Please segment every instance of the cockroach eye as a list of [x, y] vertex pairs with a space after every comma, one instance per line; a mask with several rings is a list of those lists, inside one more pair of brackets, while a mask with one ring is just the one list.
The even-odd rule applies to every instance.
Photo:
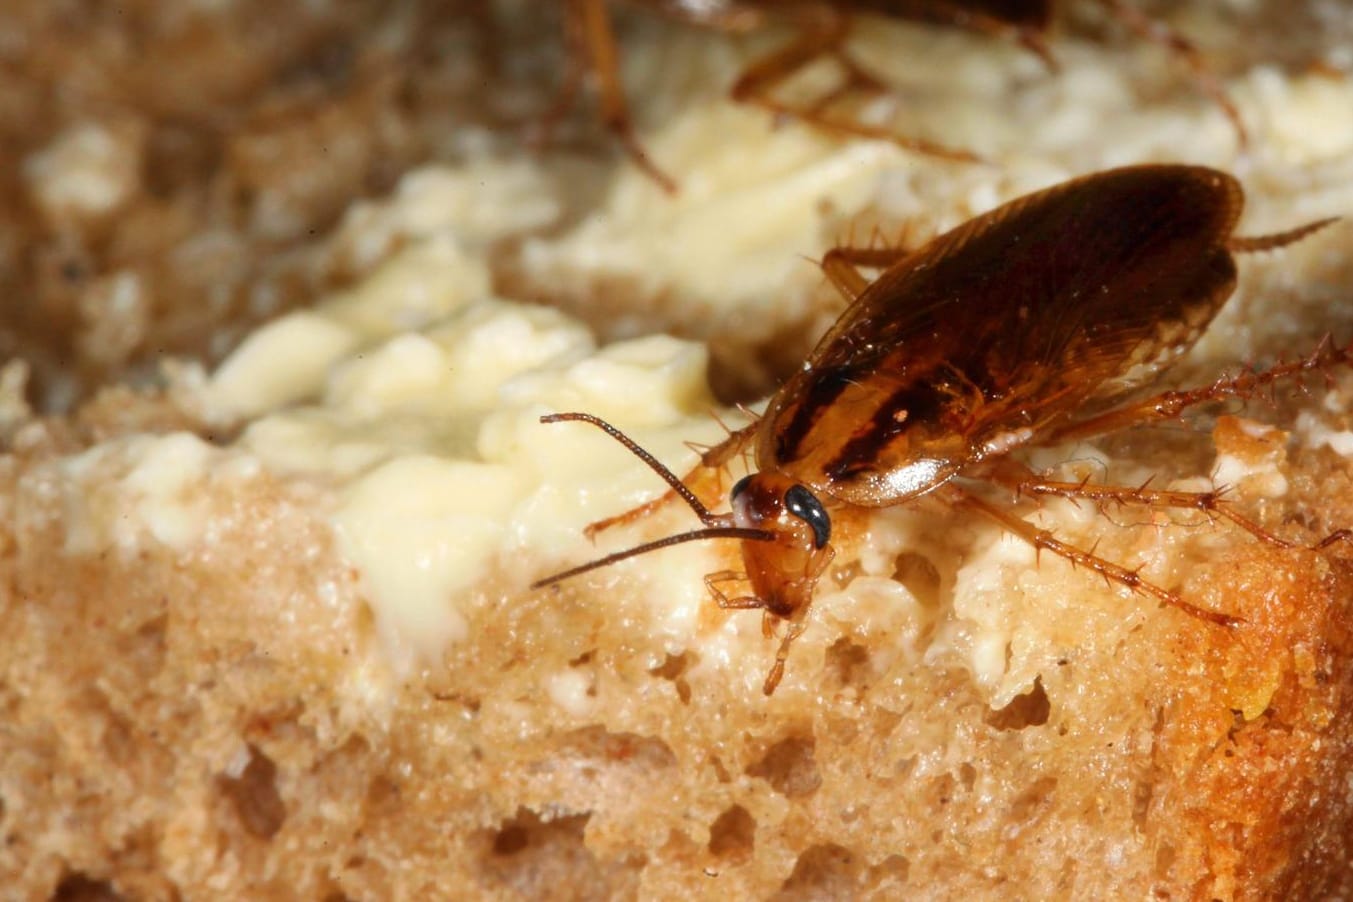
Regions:
[[813, 530], [815, 547], [820, 549], [826, 546], [830, 539], [831, 529], [830, 518], [818, 499], [806, 487], [796, 484], [787, 490], [784, 499], [786, 508], [790, 513], [806, 522]]
[[752, 478], [752, 474], [748, 474], [737, 481], [732, 488], [730, 495], [730, 499], [736, 499], [746, 488]]

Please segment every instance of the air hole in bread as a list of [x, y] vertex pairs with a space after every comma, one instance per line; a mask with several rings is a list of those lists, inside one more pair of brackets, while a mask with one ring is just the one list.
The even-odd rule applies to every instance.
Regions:
[[254, 746], [249, 745], [250, 761], [238, 777], [222, 776], [218, 778], [222, 794], [232, 805], [242, 825], [248, 833], [265, 840], [270, 839], [279, 831], [286, 818], [286, 809], [276, 786], [277, 767], [271, 760]]
[[771, 746], [760, 760], [746, 769], [747, 775], [764, 779], [778, 792], [788, 798], [803, 797], [811, 794], [819, 788], [822, 781], [815, 759], [815, 740], [811, 737], [794, 736], [782, 740]]
[[821, 844], [810, 847], [798, 856], [794, 869], [774, 898], [777, 902], [788, 902], [792, 900], [849, 899], [856, 895], [856, 867], [855, 858], [849, 850], [837, 844]]
[[936, 608], [940, 603], [941, 575], [934, 563], [924, 555], [914, 551], [907, 551], [898, 554], [894, 561], [894, 569], [892, 579], [902, 584], [908, 589], [921, 605], [928, 608]]
[[78, 872], [67, 875], [57, 887], [52, 897], [52, 902], [119, 902], [122, 898], [107, 881], [95, 880]]
[[842, 688], [851, 687], [862, 690], [868, 683], [872, 674], [870, 653], [868, 648], [844, 637], [835, 642], [825, 651], [825, 670], [828, 681], [837, 684]]
[[492, 834], [491, 853], [483, 862], [484, 876], [493, 887], [485, 896], [498, 899], [506, 889], [509, 898], [540, 899], [625, 897], [625, 888], [644, 863], [639, 859], [624, 859], [609, 863], [599, 861], [585, 845], [584, 834], [592, 814], [543, 815], [522, 806]]
[[987, 713], [984, 718], [987, 724], [999, 730], [1022, 730], [1032, 726], [1041, 726], [1047, 723], [1050, 716], [1050, 701], [1039, 677], [1035, 679], [1034, 685], [1028, 692], [1018, 695], [1002, 708]]
[[692, 693], [688, 682], [684, 678], [684, 674], [694, 662], [695, 656], [691, 653], [685, 653], [678, 655], [666, 655], [664, 663], [648, 671], [651, 675], [671, 681], [680, 701], [684, 704], [689, 704]]
[[711, 826], [708, 848], [711, 854], [731, 864], [737, 864], [749, 859], [754, 849], [755, 841], [756, 821], [746, 809], [739, 805], [733, 805], [720, 814]]

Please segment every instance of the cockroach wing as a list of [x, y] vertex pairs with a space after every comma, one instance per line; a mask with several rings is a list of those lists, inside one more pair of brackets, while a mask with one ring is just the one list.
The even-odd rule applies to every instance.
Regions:
[[758, 465], [783, 470], [823, 494], [855, 504], [882, 506], [924, 493], [979, 459], [1031, 441], [1093, 400], [1110, 400], [1142, 384], [1191, 345], [1234, 289], [1237, 269], [1226, 245], [1244, 201], [1237, 181], [1206, 168], [1157, 165], [1095, 173], [1016, 200], [943, 234], [879, 275], [827, 333], [801, 370], [773, 398], [759, 429]]

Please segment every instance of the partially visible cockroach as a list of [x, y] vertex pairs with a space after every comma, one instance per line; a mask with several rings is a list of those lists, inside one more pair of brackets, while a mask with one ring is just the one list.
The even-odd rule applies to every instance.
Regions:
[[[1026, 468], [1010, 454], [1018, 448], [1055, 444], [1170, 418], [1196, 403], [1250, 395], [1277, 380], [1318, 367], [1353, 361], [1353, 348], [1324, 347], [1316, 356], [1198, 388], [1130, 399], [1194, 343], [1236, 287], [1234, 253], [1282, 248], [1331, 223], [1327, 219], [1259, 238], [1232, 235], [1244, 202], [1240, 184], [1224, 172], [1191, 166], [1147, 165], [1091, 174], [1007, 203], [907, 253], [841, 247], [826, 254], [822, 269], [851, 304], [796, 373], [771, 398], [763, 416], [702, 455], [701, 467], [721, 467], [744, 449], [752, 449], [757, 470], [732, 487], [730, 513], [713, 514], [683, 481], [613, 426], [587, 413], [543, 416], [542, 422], [583, 421], [604, 430], [657, 472], [699, 517], [704, 527], [631, 548], [535, 582], [539, 588], [644, 552], [699, 539], [740, 538], [744, 571], [706, 575], [706, 585], [721, 608], [763, 608], [766, 633], [780, 620], [786, 629], [763, 689], [769, 695], [779, 683], [791, 644], [804, 628], [816, 585], [833, 557], [831, 507], [887, 507], [927, 496], [989, 516], [1010, 532], [1105, 578], [1212, 624], [1235, 626], [1242, 615], [1201, 609], [1128, 569], [1054, 537], [961, 484], [974, 481], [1014, 488], [1020, 494], [1048, 494], [1194, 510], [1224, 518], [1271, 544], [1287, 545], [1219, 499], [1217, 494], [1052, 481]], [[866, 281], [857, 266], [882, 268], [876, 280]], [[723, 587], [740, 580], [750, 591], [729, 595]]]
[[[777, 0], [631, 0], [686, 23], [730, 33], [744, 33], [764, 26], [773, 19], [790, 23], [798, 33], [791, 42], [749, 65], [730, 88], [734, 98], [842, 135], [888, 140], [914, 152], [960, 161], [978, 162], [977, 154], [830, 113], [837, 102], [854, 92], [886, 91], [881, 82], [851, 57], [845, 47], [854, 13], [952, 26], [1016, 40], [1039, 56], [1051, 71], [1058, 67], [1044, 37], [1052, 25], [1053, 0]], [[588, 66], [596, 77], [602, 120], [638, 166], [666, 191], [675, 191], [676, 183], [649, 157], [634, 132], [619, 69], [619, 53], [605, 0], [566, 0], [566, 28], [572, 63], [557, 106], [548, 118], [553, 121], [572, 105]], [[1242, 149], [1248, 140], [1237, 109], [1206, 67], [1192, 42], [1140, 10], [1129, 0], [1098, 0], [1110, 13], [1143, 38], [1164, 45], [1186, 62], [1198, 87], [1220, 107], [1232, 123]], [[836, 58], [846, 76], [842, 86], [810, 104], [792, 104], [776, 99], [774, 89], [811, 63], [826, 56]]]

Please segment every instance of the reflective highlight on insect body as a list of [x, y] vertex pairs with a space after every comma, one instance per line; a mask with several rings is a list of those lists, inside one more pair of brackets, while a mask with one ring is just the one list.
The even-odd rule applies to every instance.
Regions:
[[[1232, 521], [1265, 542], [1286, 545], [1209, 493], [1055, 482], [1032, 472], [1011, 455], [1021, 447], [1053, 444], [1174, 417], [1190, 405], [1248, 395], [1263, 387], [1318, 366], [1349, 362], [1347, 349], [1196, 389], [1141, 398], [1134, 395], [1193, 344], [1236, 287], [1235, 253], [1280, 248], [1328, 224], [1329, 219], [1270, 236], [1243, 239], [1232, 234], [1243, 204], [1242, 188], [1225, 173], [1198, 167], [1158, 165], [1105, 171], [1020, 198], [968, 222], [911, 252], [837, 247], [823, 261], [824, 272], [852, 303], [798, 371], [772, 397], [763, 416], [703, 455], [701, 467], [722, 467], [743, 450], [753, 451], [756, 470], [733, 487], [730, 513], [713, 514], [678, 477], [612, 426], [584, 412], [551, 415], [542, 422], [580, 421], [601, 428], [651, 466], [701, 519], [703, 528], [630, 548], [536, 582], [542, 587], [631, 556], [691, 540], [740, 538], [744, 571], [711, 573], [705, 581], [720, 607], [763, 609], [767, 634], [782, 620], [785, 632], [763, 690], [769, 695], [779, 682], [793, 641], [804, 629], [817, 583], [833, 558], [830, 508], [892, 506], [925, 496], [984, 515], [1033, 545], [1202, 620], [1225, 626], [1240, 622], [1233, 614], [1201, 609], [1125, 567], [1062, 541], [971, 490], [982, 482], [1028, 493], [1197, 510]], [[859, 265], [883, 269], [872, 282], [858, 272]], [[748, 586], [743, 595], [727, 590], [732, 583]]]

